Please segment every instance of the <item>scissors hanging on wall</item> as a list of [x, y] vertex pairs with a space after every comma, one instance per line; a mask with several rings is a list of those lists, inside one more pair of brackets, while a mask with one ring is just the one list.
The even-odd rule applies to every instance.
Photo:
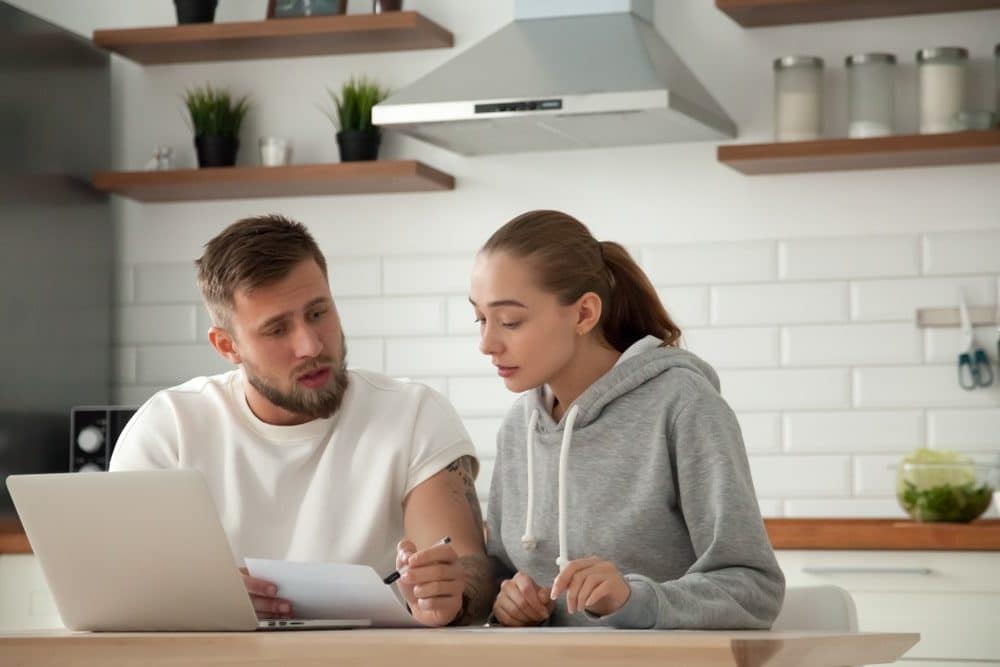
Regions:
[[[963, 389], [968, 390], [990, 386], [994, 379], [994, 373], [989, 359], [984, 349], [976, 344], [971, 320], [963, 292], [959, 289], [959, 310], [961, 333], [961, 345], [958, 360], [958, 376], [959, 384]], [[998, 351], [1000, 351], [1000, 341], [998, 341]]]

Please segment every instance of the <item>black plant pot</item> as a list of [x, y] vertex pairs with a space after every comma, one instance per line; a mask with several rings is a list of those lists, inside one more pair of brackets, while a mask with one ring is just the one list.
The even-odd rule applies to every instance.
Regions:
[[214, 16], [217, 4], [217, 0], [174, 0], [178, 20], [178, 24], [201, 23], [209, 23], [214, 21]]
[[240, 141], [234, 137], [208, 136], [197, 136], [195, 142], [199, 167], [229, 167], [234, 165]]
[[373, 13], [378, 14], [393, 11], [400, 11], [402, 8], [402, 0], [373, 0]]
[[336, 136], [342, 162], [376, 160], [381, 136], [379, 130], [372, 128], [361, 130], [346, 130], [338, 132]]

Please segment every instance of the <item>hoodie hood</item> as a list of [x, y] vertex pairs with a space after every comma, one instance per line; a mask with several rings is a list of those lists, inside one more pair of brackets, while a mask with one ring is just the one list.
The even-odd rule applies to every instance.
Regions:
[[[664, 346], [662, 340], [650, 335], [636, 342], [625, 351], [613, 368], [595, 382], [571, 404], [577, 407], [576, 428], [584, 427], [598, 419], [607, 405], [653, 378], [675, 368], [684, 369], [695, 373], [709, 382], [716, 392], [720, 392], [720, 383], [716, 372], [710, 365], [691, 352], [678, 348]], [[559, 430], [565, 422], [568, 409], [558, 423], [550, 416], [554, 397], [546, 385], [529, 392], [524, 403], [525, 417], [530, 418], [532, 411], [539, 410], [538, 424], [541, 431]]]

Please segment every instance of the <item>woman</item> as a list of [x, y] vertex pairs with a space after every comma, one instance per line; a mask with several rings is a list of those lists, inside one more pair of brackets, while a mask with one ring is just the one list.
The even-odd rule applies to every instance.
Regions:
[[768, 629], [781, 607], [785, 583], [763, 527], [737, 420], [719, 393], [717, 374], [704, 361], [678, 347], [681, 332], [665, 311], [647, 277], [620, 244], [597, 241], [580, 221], [557, 211], [531, 211], [509, 221], [488, 240], [476, 258], [470, 295], [480, 327], [481, 351], [490, 357], [509, 391], [524, 392], [501, 425], [488, 511], [488, 551], [503, 582], [493, 609], [494, 619], [506, 626], [597, 624], [623, 628]]

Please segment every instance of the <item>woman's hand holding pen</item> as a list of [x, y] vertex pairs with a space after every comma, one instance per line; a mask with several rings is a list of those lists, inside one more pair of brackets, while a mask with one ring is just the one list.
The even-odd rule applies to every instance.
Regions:
[[549, 618], [555, 604], [550, 598], [550, 590], [539, 586], [527, 575], [518, 571], [512, 579], [503, 581], [493, 607], [493, 615], [502, 625], [514, 627], [540, 624]]
[[456, 620], [462, 610], [462, 597], [465, 587], [465, 572], [459, 563], [456, 551], [449, 543], [439, 543], [418, 552], [413, 541], [403, 540], [398, 544], [396, 567], [400, 574], [397, 584], [410, 609], [412, 616], [426, 626], [444, 626]]
[[567, 564], [553, 582], [551, 597], [555, 601], [564, 591], [567, 596], [566, 602], [567, 610], [571, 614], [584, 609], [600, 617], [613, 613], [622, 607], [630, 597], [631, 589], [628, 583], [613, 563], [595, 557], [573, 560]]

